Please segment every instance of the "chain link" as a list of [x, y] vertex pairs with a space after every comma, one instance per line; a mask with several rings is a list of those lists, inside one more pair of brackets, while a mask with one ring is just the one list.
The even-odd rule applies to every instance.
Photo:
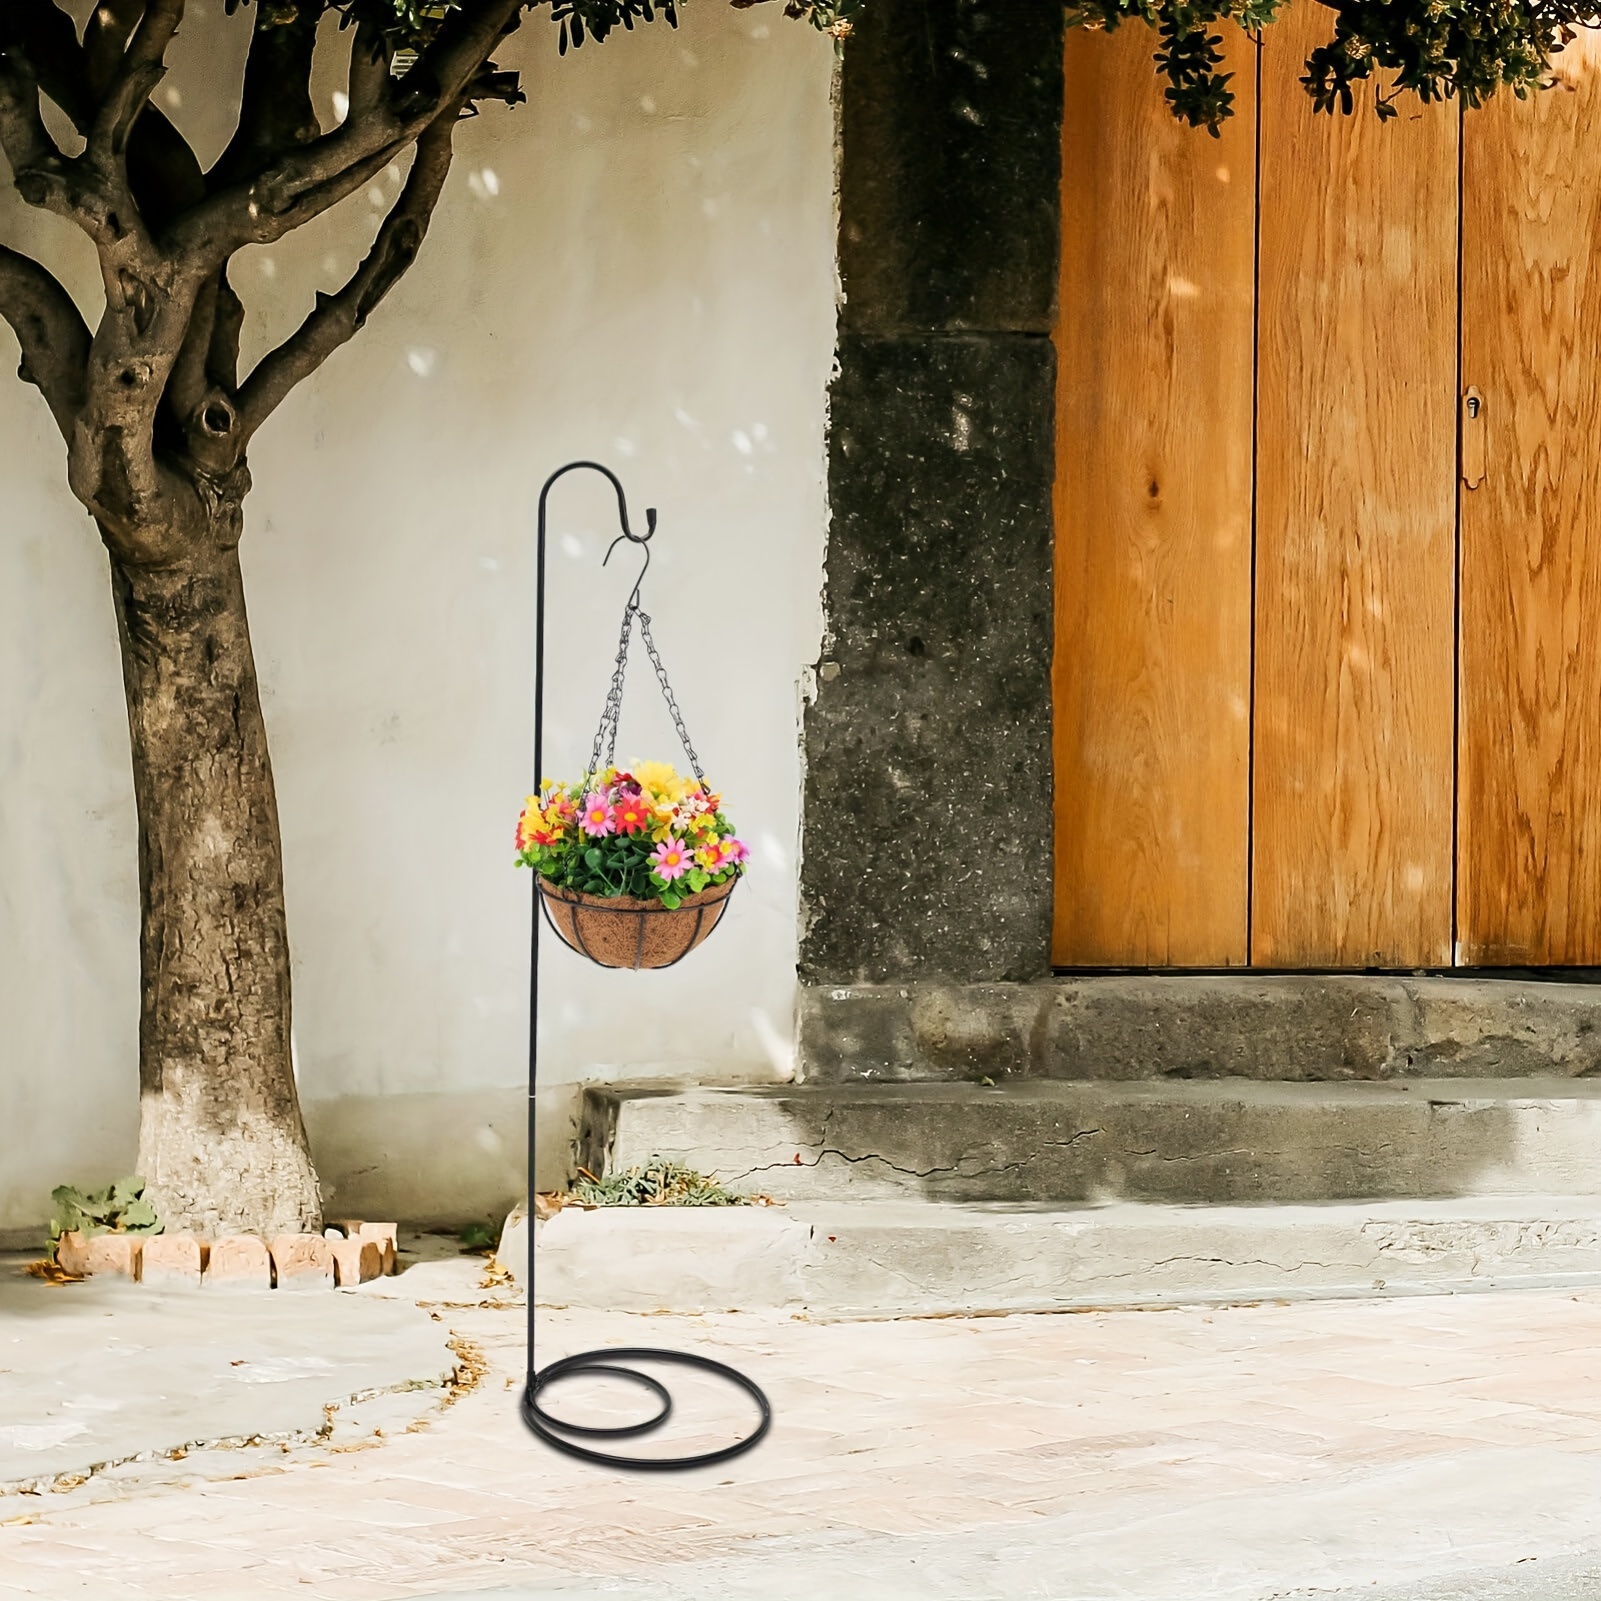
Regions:
[[636, 617], [642, 639], [682, 746], [701, 788], [709, 793], [709, 788], [662, 661], [650, 631], [650, 618], [640, 607], [637, 597], [631, 597], [624, 613], [617, 654], [604, 708], [593, 744], [585, 786], [603, 770], [602, 758], [606, 767], [614, 766], [628, 654]]
[[607, 765], [611, 765], [614, 759], [618, 723], [624, 686], [627, 659], [636, 604], [631, 600], [624, 613], [617, 654], [604, 708], [594, 740], [588, 769], [585, 775], [585, 787], [601, 770], [601, 759], [604, 748]]
[[649, 616], [636, 607], [643, 641], [683, 748], [701, 788], [709, 793], [709, 789], [697, 754], [693, 746], [661, 659], [651, 635]]

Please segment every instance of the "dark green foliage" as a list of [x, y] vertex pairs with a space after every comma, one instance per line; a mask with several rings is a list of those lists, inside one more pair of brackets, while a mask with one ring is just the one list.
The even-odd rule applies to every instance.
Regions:
[[115, 1181], [104, 1190], [86, 1195], [71, 1186], [59, 1186], [52, 1191], [52, 1213], [46, 1245], [48, 1259], [54, 1262], [61, 1235], [75, 1231], [90, 1236], [111, 1232], [150, 1235], [161, 1233], [164, 1226], [150, 1202], [144, 1198], [145, 1180], [140, 1176], [133, 1176]]
[[[393, 51], [417, 52], [428, 46], [454, 14], [466, 8], [465, 0], [255, 0], [261, 22], [270, 26], [288, 26], [310, 16], [338, 13], [346, 24], [364, 23], [381, 31]], [[525, 10], [549, 9], [551, 20], [558, 24], [561, 52], [590, 40], [604, 41], [613, 30], [663, 20], [676, 27], [679, 0], [529, 0]], [[848, 31], [850, 18], [858, 12], [865, 0], [786, 0], [785, 15], [810, 21], [821, 30], [837, 34]], [[252, 0], [226, 0], [226, 10], [230, 15]], [[730, 0], [737, 7], [751, 6], [763, 0]]]
[[599, 1179], [583, 1172], [571, 1191], [574, 1200], [585, 1206], [735, 1206], [752, 1204], [750, 1199], [726, 1190], [713, 1176], [702, 1174], [677, 1162], [653, 1156], [642, 1166]]
[[[1601, 5], [1573, 0], [1321, 0], [1330, 15], [1330, 41], [1311, 52], [1303, 81], [1319, 110], [1351, 112], [1357, 86], [1371, 85], [1380, 117], [1395, 116], [1394, 97], [1410, 91], [1426, 102], [1459, 96], [1466, 106], [1477, 106], [1501, 86], [1523, 97], [1546, 82], [1551, 58], [1583, 27], [1601, 26]], [[1179, 118], [1216, 133], [1235, 105], [1228, 74], [1223, 72], [1219, 24], [1229, 20], [1255, 34], [1275, 20], [1286, 0], [1077, 0], [1068, 7], [1071, 22], [1112, 28], [1134, 18], [1157, 31], [1156, 69], [1167, 79], [1166, 98]]]

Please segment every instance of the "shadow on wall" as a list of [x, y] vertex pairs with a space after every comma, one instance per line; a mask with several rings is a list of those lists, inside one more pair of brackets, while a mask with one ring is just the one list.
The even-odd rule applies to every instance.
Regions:
[[[467, 1091], [343, 1097], [307, 1103], [304, 1113], [328, 1215], [356, 1215], [449, 1229], [490, 1218], [498, 1222], [525, 1194], [527, 1094], [521, 1087]], [[540, 1093], [539, 1188], [558, 1189], [568, 1180], [582, 1087], [562, 1084]]]

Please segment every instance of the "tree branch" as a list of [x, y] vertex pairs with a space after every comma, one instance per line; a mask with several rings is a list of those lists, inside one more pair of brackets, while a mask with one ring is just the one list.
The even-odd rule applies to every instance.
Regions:
[[391, 85], [392, 56], [382, 31], [365, 20], [357, 25], [352, 49], [349, 78], [347, 119], [365, 119], [379, 108], [387, 96]]
[[144, 14], [146, 0], [99, 0], [92, 11], [85, 29], [83, 46], [89, 90], [96, 102], [105, 95], [122, 64], [129, 41]]
[[319, 19], [316, 8], [309, 7], [292, 22], [274, 24], [259, 7], [245, 70], [239, 118], [233, 138], [213, 170], [213, 185], [236, 182], [260, 170], [288, 150], [315, 141], [321, 131], [311, 99], [310, 82]]
[[92, 120], [93, 108], [85, 60], [72, 19], [51, 0], [22, 0], [21, 5], [13, 5], [0, 23], [0, 53], [16, 52], [40, 88], [67, 116], [79, 133], [86, 135]]
[[49, 135], [43, 122], [38, 83], [30, 67], [14, 49], [0, 48], [0, 145], [11, 167], [14, 186], [27, 204], [73, 216], [72, 162], [62, 154]]
[[513, 27], [527, 0], [470, 0], [446, 19], [435, 41], [396, 87], [366, 117], [349, 117], [339, 129], [282, 155], [252, 178], [225, 187], [175, 223], [167, 241], [172, 252], [217, 264], [243, 245], [270, 243], [337, 204], [395, 158], [447, 109], [471, 98], [470, 90], [499, 40]]
[[334, 295], [318, 294], [316, 308], [289, 339], [261, 360], [240, 390], [240, 434], [246, 442], [294, 388], [317, 369], [364, 325], [371, 313], [411, 266], [424, 238], [452, 163], [454, 134], [460, 111], [460, 103], [448, 107], [417, 141], [416, 157], [404, 188], [382, 226], [369, 253], [345, 286]]
[[165, 53], [182, 19], [187, 0], [149, 0], [121, 60], [103, 96], [89, 137], [89, 156], [96, 165], [123, 157], [131, 130], [157, 84], [166, 75]]
[[23, 353], [18, 376], [40, 389], [64, 438], [71, 442], [74, 424], [84, 404], [87, 360], [91, 341], [90, 332], [71, 297], [55, 277], [36, 261], [6, 246], [0, 244], [0, 315], [11, 325]]

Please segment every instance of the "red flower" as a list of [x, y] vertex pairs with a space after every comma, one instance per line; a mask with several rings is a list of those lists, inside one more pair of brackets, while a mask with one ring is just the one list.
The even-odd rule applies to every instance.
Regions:
[[644, 830], [651, 825], [652, 815], [649, 803], [643, 796], [636, 794], [619, 800], [612, 809], [612, 818], [616, 831], [620, 834], [630, 834]]

